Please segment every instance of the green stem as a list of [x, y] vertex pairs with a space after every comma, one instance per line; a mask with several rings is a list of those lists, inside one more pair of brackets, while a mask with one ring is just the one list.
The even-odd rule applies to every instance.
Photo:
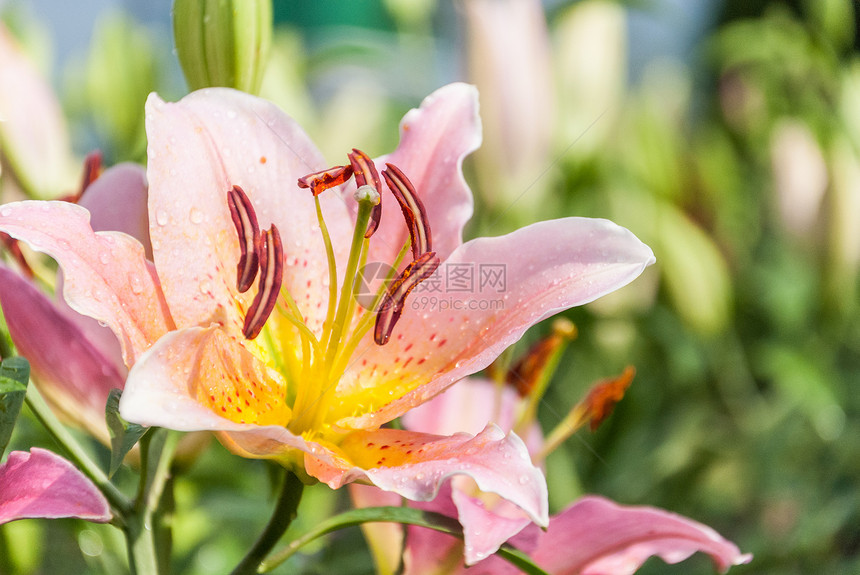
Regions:
[[[129, 550], [129, 558], [132, 574], [156, 575], [167, 571], [170, 539], [163, 517], [161, 506], [170, 477], [170, 471], [180, 434], [163, 429], [155, 429], [150, 433], [144, 435], [139, 444], [141, 459], [140, 480], [134, 513], [128, 519], [125, 531]], [[162, 548], [159, 554], [159, 542]]]
[[[306, 544], [333, 531], [370, 522], [393, 522], [429, 528], [462, 539], [463, 535], [462, 526], [454, 519], [440, 514], [407, 507], [376, 507], [351, 510], [330, 518], [320, 523], [304, 535], [298, 538], [260, 564], [260, 573], [269, 572], [285, 561]], [[522, 552], [506, 544], [497, 551], [497, 555], [529, 575], [549, 575]]]
[[278, 500], [269, 522], [249, 552], [232, 572], [232, 575], [252, 575], [257, 573], [263, 561], [286, 531], [293, 520], [296, 516], [304, 485], [294, 473], [286, 471], [284, 481]]
[[69, 458], [99, 489], [122, 519], [132, 511], [132, 506], [128, 498], [119, 491], [110, 481], [107, 476], [89, 456], [86, 452], [50, 409], [38, 391], [35, 385], [31, 383], [27, 388], [25, 401], [32, 412], [48, 432], [66, 453]]

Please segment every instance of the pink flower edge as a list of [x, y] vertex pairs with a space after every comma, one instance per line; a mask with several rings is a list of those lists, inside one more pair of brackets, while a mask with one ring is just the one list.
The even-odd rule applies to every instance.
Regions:
[[45, 449], [32, 448], [30, 452], [15, 451], [10, 453], [7, 461], [0, 468], [0, 524], [24, 518], [54, 518], [73, 517], [99, 523], [109, 522], [112, 517], [107, 500], [90, 480], [65, 459]]

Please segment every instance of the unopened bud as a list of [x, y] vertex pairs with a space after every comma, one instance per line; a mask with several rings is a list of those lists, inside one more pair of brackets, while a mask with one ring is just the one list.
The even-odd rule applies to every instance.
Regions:
[[254, 94], [259, 92], [272, 35], [272, 9], [271, 0], [175, 0], [173, 14], [175, 43], [179, 60], [190, 88], [194, 90], [214, 86], [230, 87]]

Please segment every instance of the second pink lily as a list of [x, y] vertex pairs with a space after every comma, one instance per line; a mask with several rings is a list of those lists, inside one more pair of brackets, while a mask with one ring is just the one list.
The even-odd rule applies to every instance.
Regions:
[[[65, 274], [64, 296], [72, 308], [109, 326], [117, 334], [129, 372], [120, 411], [128, 421], [186, 431], [213, 430], [228, 449], [243, 456], [274, 459], [307, 478], [314, 477], [335, 488], [352, 481], [371, 483], [414, 500], [431, 500], [448, 477], [463, 474], [522, 509], [536, 524], [548, 524], [546, 484], [520, 439], [491, 424], [476, 435], [439, 436], [380, 427], [487, 365], [535, 323], [566, 308], [586, 303], [632, 281], [653, 259], [652, 251], [626, 230], [604, 220], [569, 218], [539, 223], [505, 236], [462, 242], [462, 230], [472, 211], [472, 197], [460, 170], [463, 158], [481, 143], [476, 90], [458, 83], [438, 90], [402, 120], [400, 147], [377, 165], [394, 164], [411, 182], [423, 201], [441, 271], [492, 266], [505, 272], [502, 289], [481, 290], [477, 279], [469, 292], [441, 285], [434, 298], [399, 299], [398, 323], [386, 331], [385, 346], [368, 331], [376, 315], [355, 303], [362, 261], [381, 262], [400, 270], [410, 232], [388, 189], [375, 186], [385, 208], [376, 233], [366, 240], [354, 184], [316, 196], [295, 186], [298, 179], [327, 167], [314, 145], [294, 122], [267, 101], [226, 89], [203, 90], [172, 104], [151, 96], [147, 105], [149, 216], [153, 262], [148, 261], [140, 243], [126, 234], [93, 232], [86, 209], [62, 202], [23, 202], [0, 207], [0, 229], [58, 260]], [[228, 193], [239, 188], [248, 202], [239, 215], [228, 203]], [[259, 274], [249, 279], [242, 274], [250, 251], [259, 256]], [[261, 233], [242, 214], [254, 215]]]

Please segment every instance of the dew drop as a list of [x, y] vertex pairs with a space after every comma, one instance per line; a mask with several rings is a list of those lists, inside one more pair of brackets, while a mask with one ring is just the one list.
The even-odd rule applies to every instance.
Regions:
[[156, 223], [160, 226], [164, 226], [168, 224], [169, 219], [169, 215], [167, 211], [163, 209], [159, 209], [156, 214]]
[[203, 222], [204, 216], [202, 211], [196, 207], [192, 207], [190, 211], [189, 217], [192, 224], [199, 224]]
[[110, 253], [107, 251], [101, 251], [99, 254], [98, 258], [101, 264], [108, 264], [110, 261]]
[[12, 211], [9, 207], [5, 207], [1, 209], [0, 210], [0, 216], [4, 217], [8, 217], [11, 215]]
[[129, 284], [133, 293], [137, 295], [141, 294], [144, 290], [143, 282], [140, 277], [136, 274], [129, 274]]
[[529, 477], [526, 475], [521, 475], [518, 480], [520, 485], [525, 485], [530, 482], [529, 481]]
[[208, 280], [202, 280], [199, 285], [200, 292], [205, 295], [211, 294], [212, 290], [212, 283]]

